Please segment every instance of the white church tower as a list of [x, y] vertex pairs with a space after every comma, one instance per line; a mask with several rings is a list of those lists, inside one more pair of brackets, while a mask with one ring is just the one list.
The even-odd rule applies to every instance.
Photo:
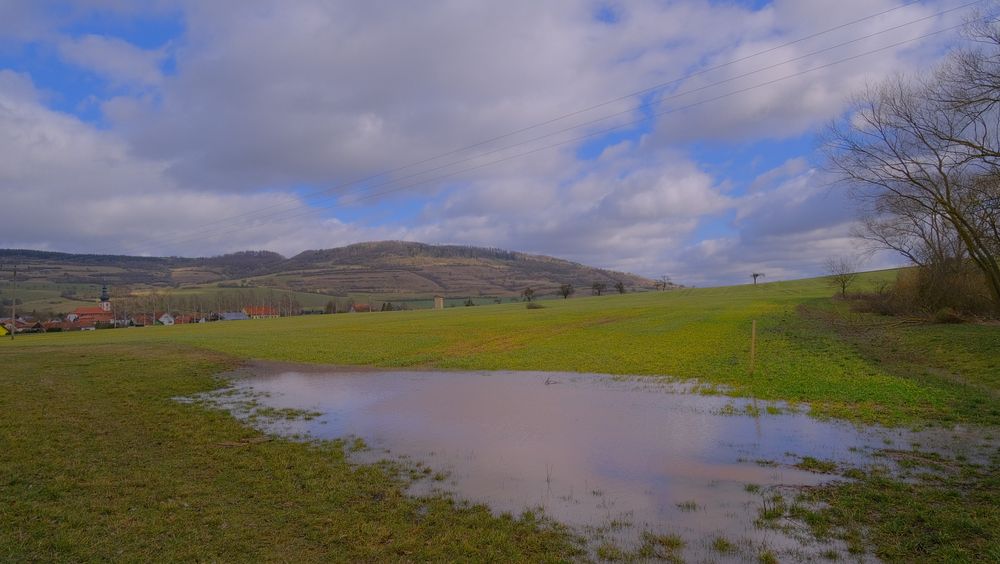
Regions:
[[111, 307], [110, 298], [108, 293], [108, 289], [106, 283], [102, 287], [102, 291], [100, 297], [100, 303], [99, 305], [101, 309], [106, 312], [111, 312]]

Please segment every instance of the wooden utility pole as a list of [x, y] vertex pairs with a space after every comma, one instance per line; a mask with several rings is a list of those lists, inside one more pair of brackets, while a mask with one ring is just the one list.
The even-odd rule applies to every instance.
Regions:
[[[13, 341], [16, 331], [16, 305], [17, 300], [16, 295], [16, 278], [18, 267], [17, 265], [12, 265], [8, 267], [12, 272], [12, 285], [11, 308], [11, 322], [10, 337]], [[0, 264], [0, 270], [7, 270], [4, 266]]]

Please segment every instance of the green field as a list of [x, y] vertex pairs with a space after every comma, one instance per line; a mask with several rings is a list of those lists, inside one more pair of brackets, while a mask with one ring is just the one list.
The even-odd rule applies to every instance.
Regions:
[[[930, 325], [854, 313], [843, 303], [829, 299], [834, 290], [823, 279], [728, 287], [547, 300], [539, 310], [511, 303], [473, 308], [298, 317], [269, 320], [24, 336], [0, 342], [0, 359], [9, 369], [0, 376], [0, 451], [0, 560], [114, 560], [117, 553], [167, 559], [281, 559], [312, 560], [447, 559], [560, 560], [574, 557], [575, 546], [565, 533], [533, 519], [494, 518], [483, 508], [458, 508], [444, 499], [416, 501], [400, 494], [405, 481], [393, 467], [348, 467], [340, 445], [311, 446], [279, 440], [231, 449], [217, 445], [257, 435], [225, 415], [169, 399], [222, 385], [210, 375], [244, 359], [383, 366], [572, 371], [664, 376], [696, 380], [704, 393], [726, 393], [808, 404], [813, 415], [889, 425], [1000, 425], [1000, 326], [984, 324]], [[833, 490], [822, 500], [843, 512], [824, 516], [826, 534], [845, 515], [868, 532], [847, 531], [888, 559], [952, 561], [999, 555], [996, 463], [988, 469], [970, 469], [966, 481], [916, 483], [888, 489], [876, 475]], [[942, 515], [918, 515], [911, 499], [933, 499], [940, 493]], [[856, 284], [859, 290], [895, 275], [891, 271], [865, 274]], [[749, 371], [751, 321], [758, 327], [756, 368]], [[910, 545], [900, 540], [926, 536], [929, 523], [949, 533]], [[896, 508], [893, 528], [878, 528], [886, 508]], [[964, 514], [976, 515], [976, 527], [962, 526]]]
[[[207, 284], [170, 288], [136, 285], [129, 287], [133, 295], [142, 296], [153, 290], [167, 303], [184, 303], [193, 298], [200, 300], [205, 307], [212, 308], [218, 298], [242, 294], [259, 296], [266, 301], [269, 297], [275, 300], [292, 299], [304, 310], [321, 311], [331, 300], [345, 309], [348, 301], [355, 303], [369, 303], [378, 310], [384, 302], [390, 302], [395, 306], [403, 305], [407, 309], [429, 309], [433, 307], [433, 296], [425, 296], [375, 293], [349, 293], [342, 295], [330, 295], [263, 286], [251, 286], [241, 287], [231, 286], [221, 287], [216, 284]], [[34, 311], [44, 318], [49, 315], [56, 316], [71, 312], [76, 308], [95, 305], [102, 287], [94, 284], [67, 284], [33, 280], [19, 283], [15, 293], [19, 302], [17, 312], [30, 315]], [[449, 297], [445, 302], [446, 307], [463, 307], [467, 299], [472, 299], [475, 305], [494, 305], [497, 297], [491, 296]], [[0, 284], [0, 299], [10, 299], [14, 294], [9, 283]], [[9, 314], [9, 307], [0, 308], [0, 318]], [[510, 302], [514, 299], [507, 296], [500, 298], [503, 302]], [[69, 291], [76, 293], [71, 297], [64, 297], [63, 293]]]
[[[729, 393], [754, 395], [759, 398], [811, 403], [814, 413], [862, 421], [895, 424], [947, 421], [999, 424], [998, 390], [1000, 383], [1000, 328], [994, 325], [899, 325], [895, 320], [849, 313], [843, 305], [830, 303], [831, 286], [819, 279], [732, 287], [670, 291], [543, 301], [544, 308], [528, 310], [520, 303], [443, 310], [295, 317], [260, 321], [26, 336], [16, 341], [16, 346], [53, 348], [100, 343], [189, 345], [241, 358], [317, 363], [481, 369], [548, 370], [667, 376], [697, 380], [706, 386], [722, 386]], [[759, 322], [755, 374], [749, 374], [751, 320]], [[890, 271], [865, 275], [858, 283], [859, 289], [894, 274]], [[871, 347], [875, 334], [882, 344]]]

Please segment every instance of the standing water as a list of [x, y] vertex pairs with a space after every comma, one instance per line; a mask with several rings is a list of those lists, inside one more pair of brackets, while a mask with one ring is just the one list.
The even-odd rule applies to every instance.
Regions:
[[[916, 437], [905, 431], [855, 427], [846, 423], [816, 420], [779, 404], [760, 404], [753, 400], [685, 393], [681, 387], [647, 379], [625, 379], [577, 373], [374, 371], [258, 364], [236, 373], [235, 388], [268, 409], [311, 411], [310, 418], [267, 420], [265, 431], [322, 440], [358, 436], [373, 449], [367, 455], [421, 461], [440, 473], [411, 486], [417, 496], [441, 489], [473, 502], [484, 503], [497, 512], [517, 513], [538, 508], [548, 517], [572, 527], [596, 544], [636, 545], [643, 532], [679, 534], [686, 542], [684, 557], [738, 560], [753, 558], [766, 548], [786, 557], [808, 557], [841, 545], [810, 546], [801, 535], [754, 525], [764, 497], [782, 487], [816, 485], [840, 477], [794, 468], [804, 457], [853, 466], [872, 464], [872, 453], [890, 442], [905, 446]], [[249, 415], [231, 393], [223, 403], [239, 415]], [[718, 551], [720, 537], [732, 545], [731, 551]], [[920, 437], [926, 447], [934, 441]]]

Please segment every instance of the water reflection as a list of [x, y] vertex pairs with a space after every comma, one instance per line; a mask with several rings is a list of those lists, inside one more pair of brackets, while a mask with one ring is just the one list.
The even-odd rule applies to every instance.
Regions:
[[764, 546], [789, 554], [803, 554], [804, 547], [786, 535], [753, 526], [762, 495], [754, 489], [817, 484], [833, 477], [791, 467], [804, 456], [858, 466], [870, 462], [871, 451], [889, 441], [906, 442], [910, 434], [900, 431], [861, 429], [843, 423], [822, 421], [786, 411], [752, 418], [745, 413], [763, 413], [765, 406], [754, 401], [679, 393], [674, 386], [584, 374], [515, 372], [320, 371], [258, 364], [236, 381], [237, 388], [262, 395], [258, 401], [269, 407], [303, 409], [320, 414], [310, 420], [274, 421], [267, 424], [272, 432], [331, 439], [351, 435], [363, 438], [378, 456], [406, 456], [448, 473], [445, 480], [424, 479], [413, 487], [416, 494], [441, 487], [473, 502], [484, 502], [499, 512], [519, 513], [527, 508], [541, 507], [548, 516], [584, 531], [621, 541], [635, 540], [643, 530], [678, 532], [688, 540], [687, 557], [711, 554], [708, 542], [721, 535], [747, 549], [728, 557], [747, 558]]

